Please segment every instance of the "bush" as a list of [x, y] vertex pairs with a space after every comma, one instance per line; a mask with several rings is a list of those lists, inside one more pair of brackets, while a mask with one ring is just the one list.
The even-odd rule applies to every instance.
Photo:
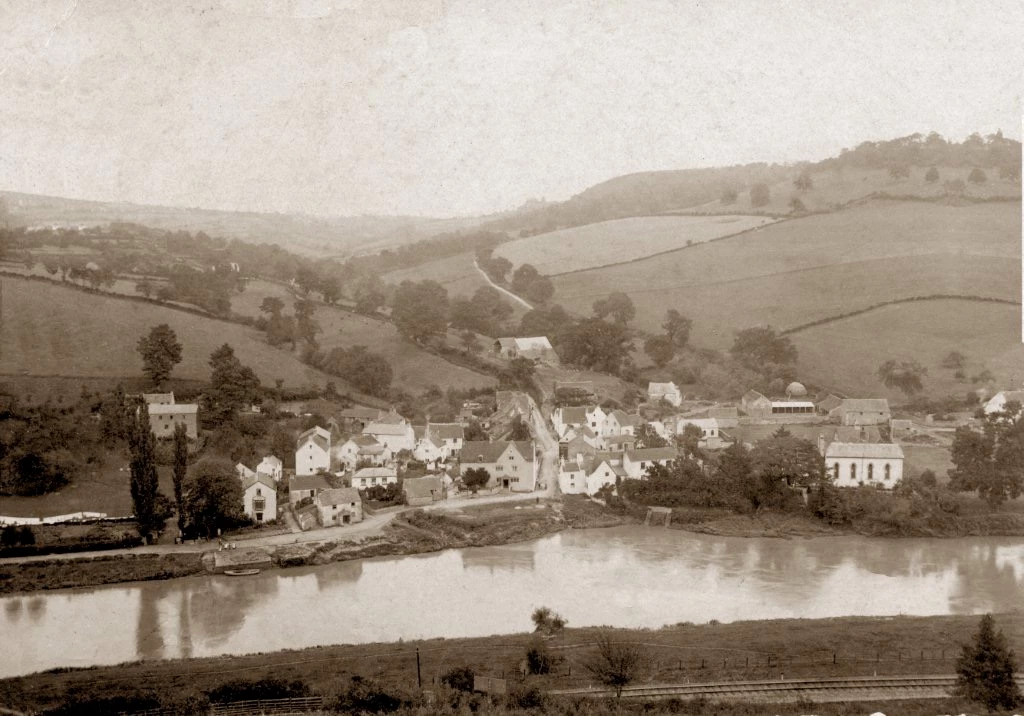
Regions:
[[300, 680], [287, 681], [282, 679], [272, 677], [260, 680], [248, 680], [244, 679], [229, 681], [206, 693], [211, 703], [222, 703], [236, 701], [301, 697], [310, 695], [311, 691], [307, 684]]
[[543, 694], [537, 687], [527, 687], [513, 688], [507, 695], [506, 703], [508, 708], [513, 709], [539, 709], [544, 707], [545, 701]]
[[536, 641], [527, 649], [526, 654], [527, 670], [529, 674], [536, 675], [540, 675], [549, 673], [554, 665], [554, 661], [543, 642]]
[[394, 691], [389, 691], [380, 684], [357, 675], [352, 677], [349, 687], [337, 697], [334, 703], [327, 706], [331, 709], [345, 713], [392, 713], [402, 708], [411, 706], [413, 699], [406, 694]]
[[457, 691], [472, 692], [474, 687], [474, 682], [475, 672], [470, 666], [462, 666], [453, 668], [441, 676], [441, 683]]

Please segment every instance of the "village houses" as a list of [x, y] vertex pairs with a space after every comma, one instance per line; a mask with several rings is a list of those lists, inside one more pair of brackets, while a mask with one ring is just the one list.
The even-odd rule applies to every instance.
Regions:
[[677, 450], [672, 447], [660, 447], [658, 448], [645, 448], [626, 451], [623, 457], [622, 466], [627, 476], [633, 479], [641, 479], [645, 477], [647, 469], [656, 464], [665, 466], [677, 457]]
[[1014, 391], [1001, 391], [997, 393], [984, 404], [984, 412], [988, 415], [1005, 411], [1008, 404], [1014, 402], [1020, 406], [1024, 406], [1024, 390], [1018, 390]]
[[413, 454], [414, 458], [428, 464], [446, 461], [459, 455], [464, 441], [464, 429], [462, 425], [449, 423], [429, 423], [425, 426], [418, 426], [414, 428], [417, 440]]
[[319, 523], [325, 527], [329, 526], [353, 524], [361, 522], [363, 518], [362, 501], [357, 489], [350, 488], [330, 488], [319, 492], [314, 498], [314, 504], [317, 508]]
[[295, 476], [290, 479], [288, 484], [289, 494], [289, 501], [293, 505], [306, 498], [314, 498], [318, 493], [331, 487], [322, 473], [318, 473], [313, 475]]
[[537, 462], [532, 441], [466, 441], [463, 447], [461, 459], [461, 474], [465, 474], [469, 469], [484, 469], [490, 477], [486, 488], [498, 487], [516, 492], [533, 492], [537, 487]]
[[312, 475], [322, 471], [328, 471], [331, 466], [331, 433], [318, 425], [298, 435], [295, 459], [295, 474], [299, 476]]
[[635, 414], [629, 414], [620, 409], [615, 409], [605, 414], [605, 418], [601, 427], [600, 433], [603, 437], [627, 435], [634, 435], [637, 427], [644, 423], [643, 418]]
[[257, 475], [262, 475], [270, 478], [276, 483], [280, 481], [283, 476], [283, 464], [281, 460], [275, 456], [270, 455], [263, 457], [260, 463], [256, 466], [255, 471]]
[[566, 494], [585, 494], [593, 496], [605, 486], [615, 487], [620, 479], [629, 478], [622, 464], [622, 455], [606, 452], [599, 452], [588, 456], [580, 456], [573, 460], [564, 460], [559, 471], [559, 489]]
[[411, 453], [415, 449], [416, 441], [414, 428], [406, 419], [395, 412], [391, 411], [376, 421], [368, 423], [362, 430], [362, 434], [373, 438], [381, 445], [388, 449], [393, 455], [403, 450], [407, 450]]
[[599, 406], [580, 406], [576, 407], [562, 407], [557, 409], [552, 413], [551, 422], [560, 440], [566, 435], [566, 431], [570, 428], [576, 428], [587, 427], [599, 436], [602, 432], [606, 417], [605, 411]]
[[355, 471], [350, 479], [351, 487], [361, 489], [378, 486], [386, 486], [390, 484], [397, 484], [398, 478], [396, 469], [392, 467], [365, 467]]
[[277, 491], [273, 479], [262, 474], [255, 473], [250, 477], [245, 479], [242, 484], [243, 496], [243, 511], [254, 523], [259, 524], [276, 520], [277, 516]]
[[333, 459], [335, 463], [350, 471], [360, 464], [367, 464], [373, 466], [382, 466], [388, 463], [392, 457], [392, 452], [373, 437], [368, 435], [357, 434], [349, 438], [333, 449]]
[[538, 361], [557, 362], [558, 358], [549, 340], [543, 336], [535, 337], [509, 337], [497, 339], [494, 344], [495, 350], [502, 358], [508, 359], [523, 358]]

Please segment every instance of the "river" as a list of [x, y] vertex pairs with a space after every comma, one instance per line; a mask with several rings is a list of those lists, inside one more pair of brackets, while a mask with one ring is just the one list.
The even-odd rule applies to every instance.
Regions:
[[4, 647], [0, 652], [0, 676], [12, 676], [62, 666], [106, 665], [132, 660], [236, 654], [327, 644], [360, 643], [444, 636], [460, 637], [529, 631], [531, 610], [544, 604], [564, 615], [571, 626], [600, 625], [651, 627], [687, 621], [910, 614], [917, 615], [966, 614], [1007, 611], [1024, 605], [1024, 540], [1016, 538], [918, 539], [885, 540], [848, 536], [790, 540], [711, 537], [660, 528], [626, 527], [604, 530], [569, 531], [523, 544], [449, 551], [420, 556], [379, 558], [314, 567], [268, 571], [252, 577], [211, 576], [0, 597], [0, 621]]

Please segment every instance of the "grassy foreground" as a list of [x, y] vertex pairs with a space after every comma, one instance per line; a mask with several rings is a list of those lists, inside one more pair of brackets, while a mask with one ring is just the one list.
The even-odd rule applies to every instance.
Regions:
[[[396, 693], [416, 694], [416, 659], [419, 651], [423, 686], [443, 700], [449, 698], [439, 682], [441, 676], [454, 667], [469, 665], [479, 674], [507, 677], [518, 692], [583, 687], [592, 683], [583, 665], [591, 656], [601, 628], [569, 629], [543, 643], [555, 662], [551, 675], [524, 677], [518, 675], [527, 648], [538, 641], [530, 634], [476, 638], [325, 647], [258, 655], [134, 663], [90, 669], [58, 670], [0, 681], [0, 703], [17, 708], [45, 711], [70, 701], [103, 697], [146, 698], [166, 704], [202, 699], [215, 688], [237, 680], [300, 680], [312, 691], [332, 699], [348, 688], [355, 675]], [[662, 683], [834, 676], [953, 673], [956, 654], [977, 628], [978, 617], [971, 616], [811, 619], [797, 619], [698, 625], [682, 624], [655, 630], [612, 630], [613, 639], [640, 642], [647, 664], [639, 683]], [[549, 704], [548, 713], [808, 713], [807, 707], [715, 705], [666, 701], [651, 707], [594, 703], [573, 707], [568, 702]], [[1024, 612], [996, 616], [996, 622], [1018, 654], [1024, 651]], [[839, 704], [814, 706], [814, 714], [869, 713], [880, 708], [858, 703], [854, 709]], [[921, 711], [912, 701], [884, 708], [884, 713], [942, 713], [940, 702], [932, 701]], [[438, 702], [434, 707], [411, 708], [406, 713], [459, 713]], [[964, 706], [951, 701], [948, 707], [963, 714]], [[488, 713], [514, 713], [501, 707]]]

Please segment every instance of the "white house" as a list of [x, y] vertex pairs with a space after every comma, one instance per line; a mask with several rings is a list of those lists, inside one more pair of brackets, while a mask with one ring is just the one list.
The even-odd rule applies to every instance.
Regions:
[[369, 423], [362, 431], [362, 435], [372, 437], [381, 445], [389, 449], [393, 454], [403, 450], [414, 451], [416, 443], [415, 432], [412, 425], [402, 418], [402, 422], [385, 422], [381, 421]]
[[326, 471], [330, 470], [331, 446], [331, 433], [318, 425], [298, 435], [295, 462], [295, 474], [299, 476], [316, 474], [321, 471]]
[[367, 463], [374, 466], [381, 466], [387, 463], [391, 458], [392, 452], [379, 443], [374, 437], [360, 434], [351, 437], [340, 445], [333, 449], [333, 459], [348, 469], [354, 469], [358, 463]]
[[185, 424], [187, 436], [191, 439], [198, 439], [198, 404], [171, 404], [154, 402], [147, 405], [151, 429], [156, 438], [172, 438], [178, 424]]
[[448, 457], [458, 456], [463, 446], [465, 433], [464, 426], [459, 423], [427, 423], [426, 434], [430, 435], [435, 442], [441, 445], [446, 452]]
[[552, 425], [560, 439], [564, 437], [568, 429], [586, 427], [590, 429], [596, 434], [600, 434], [605, 421], [606, 415], [603, 409], [599, 406], [580, 406], [576, 407], [564, 407], [556, 409], [551, 416]]
[[443, 443], [435, 442], [432, 436], [428, 434], [425, 428], [417, 428], [417, 433], [422, 432], [422, 436], [418, 437], [413, 453], [413, 457], [417, 460], [429, 465], [445, 460], [447, 453], [444, 449]]
[[396, 468], [384, 467], [366, 467], [356, 471], [350, 479], [351, 487], [359, 489], [363, 489], [376, 486], [385, 486], [391, 484], [397, 484], [398, 480]]
[[606, 414], [600, 433], [603, 437], [625, 435], [635, 435], [636, 428], [643, 424], [644, 420], [641, 416], [634, 414], [628, 414], [620, 409], [616, 409]]
[[641, 479], [645, 477], [647, 469], [655, 464], [665, 466], [677, 457], [677, 449], [670, 447], [662, 447], [658, 448], [647, 448], [625, 451], [622, 466], [627, 476], [633, 479]]
[[490, 477], [486, 487], [499, 487], [509, 489], [515, 492], [530, 492], [536, 489], [537, 477], [537, 462], [532, 441], [492, 441], [466, 441], [461, 454], [461, 474], [465, 475], [469, 469], [485, 469]]
[[277, 520], [277, 493], [275, 485], [272, 479], [261, 474], [254, 473], [252, 477], [246, 479], [243, 483], [243, 512], [256, 524]]
[[278, 483], [283, 477], [283, 464], [281, 460], [275, 456], [271, 455], [263, 457], [261, 461], [256, 467], [255, 471], [257, 474], [267, 476]]
[[246, 466], [242, 463], [237, 463], [235, 467], [236, 473], [243, 482], [248, 479], [254, 478], [256, 476], [256, 472]]
[[825, 449], [825, 458], [826, 468], [838, 487], [856, 487], [862, 485], [879, 485], [885, 488], [892, 488], [902, 479], [903, 473], [904, 454], [900, 445], [891, 443], [853, 443], [833, 442]]
[[560, 465], [558, 478], [560, 491], [565, 494], [582, 494], [593, 495], [606, 485], [616, 486], [617, 480], [628, 477], [619, 459], [607, 454], [600, 454], [572, 460], [566, 460]]
[[663, 399], [674, 406], [679, 406], [682, 402], [682, 395], [679, 389], [673, 382], [663, 383], [650, 382], [648, 389], [648, 397], [651, 402], [658, 402]]
[[724, 441], [721, 437], [720, 432], [720, 426], [717, 419], [713, 418], [690, 418], [680, 417], [675, 420], [675, 431], [677, 435], [681, 435], [685, 430], [687, 425], [693, 425], [701, 431], [701, 436], [699, 446], [711, 449], [717, 449], [724, 446]]
[[1001, 391], [997, 393], [984, 404], [984, 413], [991, 414], [1004, 411], [1008, 403], [1015, 402], [1024, 407], [1024, 390], [1017, 391]]

